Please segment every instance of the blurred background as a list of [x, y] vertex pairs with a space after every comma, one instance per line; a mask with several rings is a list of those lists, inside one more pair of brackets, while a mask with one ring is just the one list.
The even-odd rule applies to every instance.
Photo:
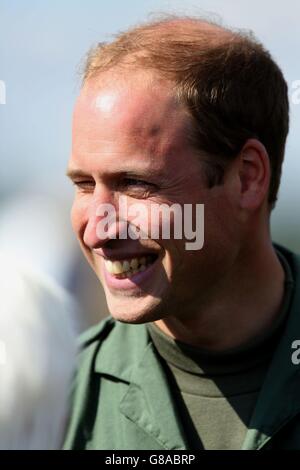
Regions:
[[0, 248], [48, 273], [71, 292], [78, 301], [83, 313], [83, 327], [93, 324], [108, 313], [100, 284], [82, 257], [70, 227], [69, 212], [72, 201], [73, 188], [64, 175], [70, 151], [72, 107], [80, 86], [79, 67], [88, 49], [97, 42], [110, 40], [114, 34], [154, 14], [162, 12], [192, 14], [219, 21], [224, 25], [252, 30], [270, 51], [282, 69], [290, 88], [291, 122], [279, 200], [272, 217], [273, 239], [300, 253], [300, 219], [299, 215], [300, 193], [299, 177], [300, 173], [300, 92], [292, 88], [300, 78], [300, 35], [299, 31], [300, 3], [296, 0], [281, 2], [254, 0], [200, 0], [196, 1], [132, 0], [71, 0], [25, 0], [0, 0], [0, 147], [1, 165], [0, 206]]

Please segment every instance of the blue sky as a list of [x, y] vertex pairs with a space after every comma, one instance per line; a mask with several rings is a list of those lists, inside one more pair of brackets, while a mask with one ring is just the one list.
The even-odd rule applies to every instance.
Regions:
[[[289, 84], [300, 79], [300, 36], [299, 29], [300, 3], [295, 0], [274, 3], [268, 0], [242, 0], [238, 2], [233, 0], [166, 1], [160, 0], [135, 1], [105, 0], [71, 0], [33, 1], [0, 0], [0, 80], [4, 80], [6, 85], [6, 105], [0, 105], [0, 116], [1, 194], [5, 196], [19, 192], [26, 193], [47, 192], [59, 194], [68, 201], [71, 195], [71, 189], [64, 175], [70, 147], [71, 116], [73, 103], [79, 88], [78, 67], [88, 48], [99, 41], [109, 40], [113, 34], [147, 18], [150, 13], [163, 12], [175, 12], [201, 15], [222, 21], [224, 25], [251, 29], [270, 51], [281, 67]], [[300, 169], [300, 105], [291, 104], [291, 128], [286, 155], [280, 201], [273, 217], [274, 232], [278, 239], [284, 238], [286, 226], [299, 235], [300, 227], [299, 213], [300, 189], [299, 181]]]

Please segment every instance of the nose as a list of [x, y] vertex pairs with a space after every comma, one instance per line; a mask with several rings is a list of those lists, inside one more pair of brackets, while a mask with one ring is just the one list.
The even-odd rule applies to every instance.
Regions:
[[113, 192], [105, 188], [97, 188], [94, 192], [93, 196], [90, 200], [87, 209], [87, 222], [84, 229], [83, 240], [85, 245], [91, 249], [100, 248], [112, 237], [111, 230], [111, 222], [113, 222], [116, 212], [114, 197]]

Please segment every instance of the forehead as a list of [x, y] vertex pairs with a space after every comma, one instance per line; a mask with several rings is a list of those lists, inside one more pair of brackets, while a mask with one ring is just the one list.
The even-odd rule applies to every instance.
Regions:
[[178, 103], [171, 83], [158, 78], [144, 72], [133, 72], [121, 77], [114, 73], [108, 72], [95, 82], [89, 82], [82, 90], [75, 105], [73, 123], [73, 145], [71, 162], [76, 165], [88, 164], [97, 167], [101, 164], [109, 163], [112, 169], [114, 164], [124, 165], [134, 158], [137, 165], [144, 165], [146, 157], [151, 157], [151, 165], [157, 165], [186, 144], [187, 129], [190, 125], [190, 119], [184, 107]]

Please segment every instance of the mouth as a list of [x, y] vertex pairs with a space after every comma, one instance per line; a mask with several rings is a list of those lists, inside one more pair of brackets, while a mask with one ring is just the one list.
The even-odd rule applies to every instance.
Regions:
[[112, 291], [130, 292], [131, 293], [136, 292], [147, 291], [153, 287], [153, 282], [159, 274], [161, 267], [158, 261], [160, 257], [158, 254], [149, 253], [138, 256], [130, 257], [119, 259], [110, 259], [103, 257], [103, 273], [106, 285]]
[[113, 277], [120, 280], [125, 279], [129, 279], [134, 278], [137, 274], [145, 272], [152, 266], [157, 259], [159, 255], [151, 254], [149, 255], [144, 255], [140, 257], [134, 257], [120, 260], [116, 260], [104, 259], [104, 264], [107, 272]]

